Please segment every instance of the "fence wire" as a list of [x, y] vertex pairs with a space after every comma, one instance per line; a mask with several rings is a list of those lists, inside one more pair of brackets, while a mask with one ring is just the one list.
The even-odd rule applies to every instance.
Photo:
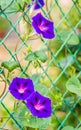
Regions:
[[[72, 68], [71, 68], [73, 63], [77, 69], [76, 71], [77, 71], [76, 77], [79, 78], [81, 77], [81, 71], [80, 73], [81, 68], [81, 64], [79, 60], [77, 58], [78, 53], [81, 51], [81, 45], [72, 45], [66, 44], [73, 41], [71, 39], [73, 34], [77, 35], [80, 30], [81, 32], [81, 27], [79, 27], [81, 24], [81, 20], [75, 17], [80, 17], [81, 19], [81, 7], [79, 7], [79, 1], [77, 0], [70, 0], [69, 2], [61, 0], [51, 0], [50, 2], [46, 0], [45, 3], [46, 4], [45, 8], [41, 8], [41, 11], [43, 15], [53, 21], [54, 21], [55, 31], [55, 39], [50, 41], [42, 38], [40, 42], [38, 36], [35, 41], [35, 39], [31, 39], [26, 42], [22, 37], [19, 27], [24, 16], [31, 24], [31, 19], [29, 15], [29, 9], [27, 9], [22, 13], [20, 13], [16, 14], [17, 16], [14, 23], [11, 17], [15, 17], [15, 13], [13, 12], [9, 12], [8, 8], [10, 8], [13, 4], [17, 2], [17, 0], [9, 0], [8, 4], [5, 0], [5, 4], [6, 3], [5, 8], [0, 7], [0, 16], [2, 16], [8, 21], [10, 28], [4, 38], [0, 40], [0, 47], [1, 49], [2, 46], [9, 56], [7, 60], [8, 62], [17, 60], [17, 54], [21, 59], [21, 54], [20, 53], [24, 47], [26, 49], [29, 44], [37, 41], [42, 43], [41, 45], [39, 44], [38, 48], [44, 48], [47, 50], [48, 56], [50, 53], [50, 57], [48, 62], [44, 65], [40, 64], [39, 60], [38, 63], [40, 67], [40, 76], [36, 77], [35, 84], [39, 83], [39, 80], [45, 77], [48, 82], [46, 85], [48, 86], [48, 92], [53, 89], [57, 92], [57, 93], [62, 94], [63, 99], [68, 96], [68, 90], [66, 90], [65, 81], [69, 80], [70, 75], [69, 73]], [[75, 109], [77, 105], [81, 100], [81, 98], [78, 98], [76, 102], [71, 106], [65, 101], [63, 101], [63, 103], [66, 107], [68, 109], [66, 113], [62, 119], [60, 117], [62, 113], [58, 114], [57, 111], [62, 111], [63, 108], [53, 108], [53, 114], [55, 122], [57, 122], [56, 128], [53, 129], [60, 130], [64, 127], [64, 126], [69, 124], [68, 119], [72, 117], [72, 120], [76, 121], [76, 123], [75, 127], [77, 128], [81, 125], [81, 121]], [[20, 130], [24, 129], [20, 123], [18, 122], [14, 116], [14, 110], [10, 111], [10, 107], [8, 107], [12, 105], [8, 102], [9, 96], [8, 88], [3, 96], [0, 99], [0, 111], [4, 111], [5, 116], [4, 120], [1, 116], [0, 119], [0, 129], [5, 130], [3, 129], [7, 129], [8, 124], [12, 121], [12, 125], [13, 125], [17, 126]], [[8, 40], [11, 36], [11, 33], [13, 36], [13, 31], [17, 39], [20, 44], [17, 44], [15, 51], [12, 51], [8, 46], [7, 41], [12, 42]], [[23, 75], [27, 77], [27, 70], [29, 69], [30, 74], [31, 72], [31, 62], [28, 64], [24, 64], [26, 65], [22, 67], [22, 71], [17, 73], [17, 76], [23, 76]], [[0, 75], [4, 72], [4, 68], [0, 68]], [[9, 86], [10, 82], [10, 78], [7, 79], [7, 83]], [[50, 72], [49, 73], [51, 65], [53, 67], [52, 72]], [[60, 55], [63, 55], [64, 63], [61, 57], [60, 59]], [[16, 46], [16, 43], [14, 43], [15, 39], [13, 42], [14, 46]], [[56, 74], [56, 69], [60, 73]], [[68, 28], [70, 30], [69, 33], [67, 33], [67, 32]], [[68, 34], [65, 38], [65, 33], [66, 33]], [[60, 33], [62, 29], [63, 33]], [[69, 58], [65, 59], [65, 58], [69, 56]], [[0, 49], [0, 54], [2, 50]], [[66, 2], [68, 3], [64, 3], [64, 1]], [[13, 128], [9, 128], [10, 130]], [[2, 60], [5, 61], [5, 59]], [[71, 59], [71, 64], [70, 62]]]

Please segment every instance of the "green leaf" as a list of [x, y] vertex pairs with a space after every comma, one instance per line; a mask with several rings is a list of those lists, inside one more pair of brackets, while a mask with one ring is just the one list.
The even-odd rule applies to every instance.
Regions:
[[46, 63], [47, 57], [47, 56], [44, 51], [40, 50], [38, 51], [36, 51], [28, 54], [25, 58], [25, 60], [31, 61], [35, 61], [39, 60], [44, 63], [45, 61]]
[[48, 91], [47, 87], [46, 86], [41, 84], [41, 83], [35, 85], [35, 90], [42, 94], [43, 95], [45, 95]]
[[74, 128], [70, 126], [67, 126], [62, 129], [63, 130], [74, 130]]
[[79, 37], [75, 34], [72, 34], [72, 35], [68, 41], [67, 43], [70, 45], [76, 45], [80, 43]]
[[6, 62], [2, 62], [1, 66], [2, 66], [8, 70], [10, 72], [17, 68], [18, 66], [19, 68], [19, 63], [16, 61], [10, 61], [12, 62], [4, 61]]
[[31, 78], [33, 81], [33, 82], [37, 80], [39, 83], [40, 81], [39, 82], [40, 78], [40, 74], [36, 74], [38, 73], [34, 74], [31, 76]]
[[69, 55], [69, 56], [66, 57], [61, 60], [63, 61], [60, 61], [60, 65], [63, 67], [65, 67], [67, 64], [68, 66], [74, 63], [74, 61], [73, 57]]
[[66, 86], [67, 90], [68, 90], [73, 93], [78, 94], [76, 95], [81, 96], [81, 84], [79, 80], [75, 77], [72, 77], [67, 81]]
[[[23, 106], [19, 112], [18, 116], [23, 118], [18, 118], [19, 123], [23, 125], [21, 126], [34, 128], [46, 129], [48, 125], [51, 121], [51, 117], [47, 118], [39, 118], [32, 116], [26, 106]], [[17, 113], [14, 114], [17, 116]]]
[[37, 60], [37, 58], [34, 54], [34, 52], [30, 53], [25, 57], [25, 61], [26, 60], [31, 62]]
[[46, 61], [48, 58], [46, 54], [43, 50], [40, 50], [35, 52], [35, 56], [40, 60], [42, 61], [40, 62], [46, 62]]
[[[67, 39], [67, 44], [72, 45], [76, 45], [80, 43], [80, 42], [79, 38], [77, 34], [73, 33], [69, 39], [68, 41]], [[65, 31], [61, 31], [60, 33], [60, 37], [61, 36], [63, 41], [65, 41], [68, 37], [71, 32], [66, 30]]]
[[33, 81], [34, 82], [37, 80], [38, 81], [35, 85], [35, 91], [37, 91], [43, 95], [45, 95], [48, 91], [48, 89], [45, 85], [41, 84], [40, 79], [40, 74], [33, 74], [31, 78]]

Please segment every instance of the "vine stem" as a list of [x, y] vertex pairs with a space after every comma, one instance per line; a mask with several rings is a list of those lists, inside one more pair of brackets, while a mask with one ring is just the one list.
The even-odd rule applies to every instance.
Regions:
[[[17, 55], [16, 53], [16, 58], [19, 64], [19, 66], [21, 70], [22, 73], [23, 71], [23, 70], [19, 60]], [[16, 52], [17, 48], [18, 44], [17, 43], [15, 50]], [[26, 74], [27, 77], [30, 77], [28, 76], [30, 75]]]
[[1, 75], [0, 74], [0, 78], [3, 80], [1, 81], [5, 83], [4, 89], [0, 96], [0, 98], [3, 96], [6, 90], [6, 82], [7, 84], [6, 79], [5, 81]]
[[[46, 0], [46, 7], [47, 13], [49, 9], [48, 5], [48, 1]], [[49, 12], [49, 17], [51, 21], [52, 19], [51, 14]], [[52, 4], [52, 0], [50, 0], [50, 4], [51, 2], [50, 7]]]

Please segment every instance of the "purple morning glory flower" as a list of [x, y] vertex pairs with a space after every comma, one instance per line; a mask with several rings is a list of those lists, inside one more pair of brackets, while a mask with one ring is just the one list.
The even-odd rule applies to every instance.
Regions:
[[24, 100], [28, 98], [29, 98], [29, 97], [34, 91], [34, 86], [32, 80], [28, 78], [27, 79], [23, 78], [20, 78], [16, 77], [16, 79], [15, 77], [9, 87], [9, 90], [12, 95], [17, 99], [20, 100]]
[[32, 0], [34, 6], [34, 10], [38, 9], [44, 6], [44, 0]]
[[40, 118], [46, 118], [50, 116], [51, 116], [52, 112], [51, 104], [51, 100], [48, 98], [43, 96], [37, 92], [35, 92], [29, 97], [31, 98], [27, 98], [29, 99], [25, 101], [27, 101], [26, 104], [28, 108], [32, 114], [32, 115], [37, 117]]
[[35, 15], [32, 19], [32, 25], [35, 30], [38, 34], [42, 34], [43, 37], [49, 39], [50, 39], [54, 38], [55, 34], [54, 33], [54, 26], [53, 22], [52, 22], [49, 20], [45, 18], [40, 14], [42, 13], [39, 13]]

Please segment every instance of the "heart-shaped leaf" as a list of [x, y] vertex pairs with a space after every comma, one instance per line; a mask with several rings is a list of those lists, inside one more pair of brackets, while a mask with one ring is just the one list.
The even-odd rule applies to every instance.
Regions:
[[35, 57], [34, 52], [30, 53], [25, 57], [25, 61], [26, 60], [31, 62], [37, 60], [36, 55]]
[[17, 118], [17, 120], [21, 125], [25, 127], [38, 128], [43, 129], [43, 130], [47, 128], [48, 124], [51, 122], [51, 117], [47, 118], [39, 118], [32, 116], [26, 106], [23, 106], [23, 108], [22, 106], [19, 112], [20, 113], [15, 113], [14, 116], [17, 115], [15, 116], [21, 117], [23, 118]]
[[80, 43], [79, 38], [76, 34], [72, 34], [72, 36], [70, 38], [67, 43], [70, 45], [76, 45]]
[[69, 66], [70, 65], [74, 63], [73, 57], [69, 55], [70, 56], [68, 56], [63, 59], [62, 60], [60, 63], [61, 66], [64, 67], [67, 65]]
[[42, 94], [42, 95], [46, 95], [44, 94], [48, 92], [48, 88], [44, 85], [43, 85], [40, 83], [35, 85], [35, 90]]
[[5, 61], [3, 62], [2, 62], [1, 66], [2, 66], [8, 70], [9, 70], [9, 72], [13, 71], [15, 68], [19, 67], [19, 63], [17, 61], [13, 61], [9, 62], [10, 61]]
[[36, 51], [28, 54], [25, 58], [25, 60], [31, 61], [35, 61], [39, 60], [44, 63], [44, 61], [45, 63], [48, 58], [45, 52], [41, 50], [38, 51]]
[[37, 51], [35, 52], [35, 56], [42, 62], [46, 62], [46, 61], [48, 58], [44, 51], [42, 50]]
[[[76, 45], [80, 43], [80, 42], [79, 38], [77, 34], [73, 33], [69, 39], [68, 41], [67, 39], [67, 44], [72, 45]], [[63, 41], [65, 41], [71, 32], [66, 30], [65, 31], [61, 31], [60, 34], [63, 39]]]
[[73, 93], [78, 94], [76, 95], [81, 96], [81, 84], [79, 80], [75, 77], [72, 77], [67, 81], [66, 86], [67, 90], [68, 90]]

